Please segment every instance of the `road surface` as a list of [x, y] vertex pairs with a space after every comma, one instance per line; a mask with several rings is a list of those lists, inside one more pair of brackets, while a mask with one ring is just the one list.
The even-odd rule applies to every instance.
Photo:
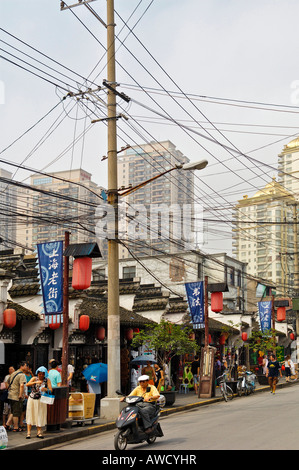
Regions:
[[[154, 444], [150, 446], [146, 443], [135, 445], [128, 445], [127, 450], [144, 450], [156, 452], [163, 451], [202, 450], [299, 450], [299, 386], [295, 385], [277, 390], [275, 396], [269, 392], [256, 393], [247, 397], [235, 397], [231, 402], [221, 402], [164, 417], [160, 421], [165, 437], [158, 438]], [[75, 440], [70, 443], [60, 444], [50, 449], [58, 450], [101, 450], [105, 451], [114, 450], [113, 444], [114, 430]]]

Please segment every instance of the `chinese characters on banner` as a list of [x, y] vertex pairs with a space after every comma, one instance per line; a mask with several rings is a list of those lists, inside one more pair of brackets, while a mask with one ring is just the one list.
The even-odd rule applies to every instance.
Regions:
[[260, 325], [261, 331], [264, 332], [271, 329], [271, 325], [272, 307], [272, 301], [260, 301], [262, 302], [258, 302], [259, 313]]
[[[41, 281], [43, 298], [44, 310], [46, 322], [53, 323], [60, 322], [60, 316], [62, 322], [62, 315], [60, 315], [63, 312], [63, 243], [61, 240], [56, 242], [37, 244], [38, 252], [38, 256]], [[54, 315], [56, 314], [60, 314], [55, 318]]]
[[199, 282], [185, 283], [185, 287], [191, 316], [193, 326], [200, 324], [204, 324], [204, 281]]

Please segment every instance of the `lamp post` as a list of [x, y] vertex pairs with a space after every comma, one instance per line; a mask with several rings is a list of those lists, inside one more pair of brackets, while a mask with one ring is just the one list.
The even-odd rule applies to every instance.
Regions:
[[120, 197], [126, 196], [139, 189], [143, 187], [149, 183], [161, 177], [162, 176], [175, 170], [199, 170], [203, 169], [208, 165], [208, 161], [206, 160], [201, 160], [193, 163], [183, 164], [178, 164], [171, 168], [145, 181], [133, 187], [126, 188], [121, 192], [118, 193]]

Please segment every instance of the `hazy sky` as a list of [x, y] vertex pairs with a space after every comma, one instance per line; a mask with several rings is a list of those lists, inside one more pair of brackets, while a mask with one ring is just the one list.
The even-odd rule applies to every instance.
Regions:
[[[211, 209], [228, 207], [246, 194], [252, 194], [267, 183], [275, 173], [278, 154], [299, 130], [298, 117], [299, 108], [298, 31], [299, 4], [296, 0], [134, 0], [115, 0], [117, 45], [117, 80], [120, 85], [118, 89], [133, 99], [131, 103], [120, 102], [119, 112], [127, 114], [129, 121], [119, 120], [118, 147], [155, 140], [170, 140], [192, 161], [206, 157], [209, 161], [208, 167], [196, 176], [198, 201], [208, 201], [211, 212], [207, 217], [216, 217]], [[67, 92], [86, 89], [86, 77], [92, 89], [106, 78], [105, 59], [106, 29], [84, 5], [60, 12], [60, 0], [0, 0], [1, 31], [1, 56], [7, 58], [0, 61], [0, 91], [1, 159], [24, 164], [35, 170], [53, 171], [82, 167], [91, 173], [97, 183], [107, 186], [107, 161], [100, 161], [107, 149], [107, 129], [105, 123], [89, 124], [96, 114], [103, 117], [106, 111], [104, 104], [67, 98], [61, 103]], [[89, 4], [106, 22], [106, 0], [97, 0]], [[2, 151], [48, 113], [47, 117], [6, 150]], [[23, 180], [31, 173], [19, 170], [14, 179]], [[225, 149], [207, 139], [215, 139], [236, 152]], [[170, 117], [186, 127], [180, 127], [169, 121]], [[15, 172], [11, 167], [0, 162], [0, 166]], [[242, 153], [255, 158], [254, 162], [247, 159]], [[132, 29], [131, 33], [124, 25], [125, 21]], [[83, 140], [78, 137], [88, 129]], [[99, 96], [105, 100], [105, 94], [100, 91]], [[222, 224], [220, 230], [230, 230]], [[78, 139], [76, 146], [71, 143]]]

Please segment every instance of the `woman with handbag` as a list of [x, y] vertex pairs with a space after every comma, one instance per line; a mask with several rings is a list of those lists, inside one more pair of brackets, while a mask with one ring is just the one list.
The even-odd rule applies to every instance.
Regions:
[[43, 440], [42, 429], [47, 423], [47, 404], [41, 401], [42, 392], [48, 391], [48, 390], [52, 391], [51, 382], [48, 377], [48, 372], [45, 367], [41, 366], [36, 370], [36, 376], [31, 379], [27, 384], [28, 387], [31, 387], [31, 391], [28, 397], [27, 408], [26, 413], [27, 435], [26, 439], [30, 439], [31, 435], [31, 430], [33, 424], [37, 427], [37, 437]]

